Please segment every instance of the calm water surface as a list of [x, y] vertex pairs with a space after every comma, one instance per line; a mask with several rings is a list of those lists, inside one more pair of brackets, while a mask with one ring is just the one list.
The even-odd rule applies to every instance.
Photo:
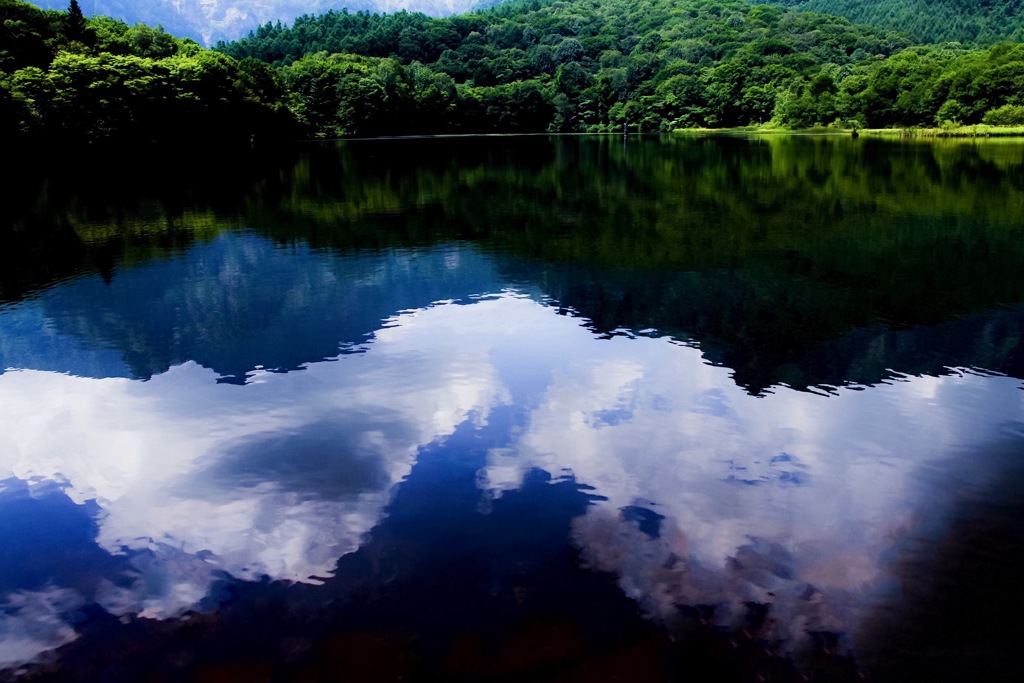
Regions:
[[1015, 680], [1024, 624], [1024, 143], [898, 143], [840, 138], [710, 138], [524, 137], [345, 142], [202, 158], [136, 160], [130, 171], [98, 159], [63, 173], [25, 173], [4, 200], [0, 244], [0, 678], [16, 680], [466, 680]]

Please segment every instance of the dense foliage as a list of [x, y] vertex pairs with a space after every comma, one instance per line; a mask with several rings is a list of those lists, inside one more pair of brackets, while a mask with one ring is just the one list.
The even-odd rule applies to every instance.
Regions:
[[698, 126], [717, 127], [769, 123], [792, 127], [835, 124], [878, 127], [939, 125], [1014, 122], [1024, 116], [1024, 49], [1013, 43], [978, 51], [956, 43], [914, 47], [906, 36], [852, 24], [846, 19], [730, 0], [652, 0], [640, 3], [623, 0], [512, 0], [482, 12], [442, 20], [408, 13], [385, 15], [335, 13], [297, 19], [291, 27], [266, 24], [241, 41], [217, 46], [235, 58], [256, 58], [279, 66], [289, 87], [300, 97], [297, 113], [313, 135], [477, 131], [617, 131], [626, 124], [646, 131]]
[[174, 38], [161, 30], [100, 17], [87, 20], [70, 12], [41, 11], [19, 0], [0, 0], [0, 131], [69, 139], [168, 140], [198, 133], [219, 139], [272, 133], [318, 137], [428, 133], [659, 130], [763, 124], [797, 128], [821, 125], [893, 127], [1024, 123], [1024, 45], [1006, 42], [982, 50], [955, 43], [913, 46], [906, 35], [852, 24], [848, 19], [732, 0], [513, 0], [476, 13], [440, 19], [414, 13], [378, 14], [337, 12], [259, 27], [246, 39], [207, 51], [191, 40]]
[[987, 44], [1008, 40], [1024, 41], [1024, 2], [1020, 0], [766, 0], [770, 4], [845, 17], [853, 21], [908, 33], [916, 40], [926, 42], [954, 41]]
[[45, 139], [58, 142], [165, 141], [198, 138], [249, 140], [250, 135], [272, 131], [289, 131], [292, 119], [273, 70], [258, 60], [237, 60], [144, 25], [131, 26], [104, 16], [86, 20], [75, 0], [71, 0], [68, 12], [45, 11], [18, 0], [0, 0], [0, 138]]

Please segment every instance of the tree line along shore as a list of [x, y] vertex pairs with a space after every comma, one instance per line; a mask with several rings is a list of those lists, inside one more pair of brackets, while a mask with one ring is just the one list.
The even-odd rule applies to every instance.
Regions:
[[40, 9], [21, 0], [0, 0], [0, 139], [31, 142], [172, 142], [180, 140], [250, 141], [256, 139], [463, 133], [640, 132], [747, 127], [779, 131], [818, 128], [864, 132], [881, 129], [892, 135], [1016, 135], [1024, 131], [1024, 44], [1009, 41], [983, 46], [968, 42], [916, 43], [905, 33], [853, 23], [838, 17], [734, 0], [513, 0], [469, 14], [440, 18], [405, 12], [382, 14], [335, 12], [257, 27], [245, 38], [208, 49], [154, 27], [83, 15], [75, 0], [65, 12]]

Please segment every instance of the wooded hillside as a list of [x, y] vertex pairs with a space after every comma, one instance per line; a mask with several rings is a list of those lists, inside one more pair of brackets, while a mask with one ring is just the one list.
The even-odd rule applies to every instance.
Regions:
[[[258, 60], [237, 60], [199, 46], [194, 40], [176, 38], [163, 31], [140, 24], [133, 26], [105, 17], [85, 18], [80, 11], [44, 11], [19, 0], [0, 0], [0, 138], [55, 142], [160, 142], [188, 140], [248, 141], [253, 134], [298, 134], [273, 70]], [[72, 0], [71, 10], [79, 6]]]
[[0, 135], [33, 139], [167, 141], [195, 135], [212, 139], [437, 133], [657, 130], [766, 124], [794, 129], [812, 126], [883, 127], [1024, 123], [1024, 44], [1002, 43], [983, 50], [956, 43], [913, 45], [905, 35], [854, 24], [847, 19], [731, 0], [514, 0], [477, 13], [441, 19], [405, 12], [389, 15], [338, 12], [260, 27], [246, 39], [207, 51], [192, 40], [175, 38], [161, 30], [73, 12], [42, 11], [19, 0], [0, 0]]
[[914, 40], [924, 42], [940, 42], [947, 41], [974, 42], [985, 45], [1008, 40], [1019, 42], [1024, 40], [1024, 2], [1020, 0], [766, 0], [770, 3], [803, 11], [811, 11], [846, 17], [853, 21], [908, 33]]
[[[653, 0], [641, 3], [619, 0], [512, 0], [486, 11], [440, 20], [417, 14], [380, 15], [336, 13], [297, 19], [292, 27], [265, 24], [244, 40], [218, 47], [236, 58], [253, 57], [280, 66], [288, 87], [302, 99], [298, 114], [313, 134], [468, 131], [615, 131], [627, 125], [644, 130], [734, 126], [772, 122], [790, 127], [832, 124], [864, 126], [929, 126], [958, 123], [1012, 122], [1023, 117], [1024, 56], [1018, 44], [1003, 44], [988, 50], [972, 49], [958, 43], [913, 46], [906, 35], [855, 24], [841, 18], [731, 0]], [[418, 116], [388, 120], [388, 112], [412, 111]]]

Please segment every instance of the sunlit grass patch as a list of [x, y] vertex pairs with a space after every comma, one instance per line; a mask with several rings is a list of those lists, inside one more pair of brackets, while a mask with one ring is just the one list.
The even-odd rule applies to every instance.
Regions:
[[1024, 126], [997, 126], [982, 124], [975, 125], [945, 126], [930, 128], [909, 127], [903, 128], [871, 129], [863, 129], [858, 132], [864, 135], [883, 137], [937, 138], [946, 137], [1024, 137]]

